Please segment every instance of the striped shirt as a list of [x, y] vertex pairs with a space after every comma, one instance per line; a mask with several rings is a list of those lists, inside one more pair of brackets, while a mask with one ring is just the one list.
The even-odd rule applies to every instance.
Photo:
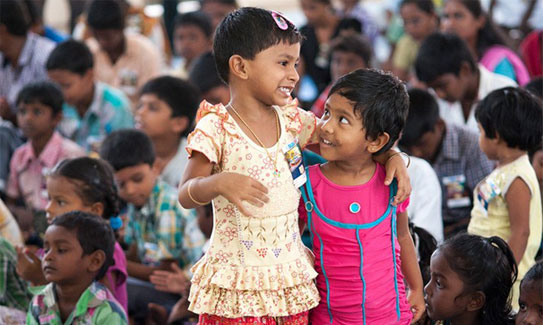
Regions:
[[183, 268], [195, 263], [202, 255], [202, 248], [206, 239], [197, 226], [195, 210], [190, 210], [182, 208], [179, 203], [176, 189], [159, 179], [153, 189], [145, 205], [139, 210], [132, 204], [128, 204], [128, 221], [125, 233], [125, 243], [129, 245], [136, 242], [138, 249], [138, 255], [142, 263], [148, 265], [158, 265], [163, 259], [173, 259], [178, 261]]
[[17, 256], [16, 252], [12, 245], [0, 235], [0, 305], [1, 305], [21, 310], [26, 310], [32, 298], [32, 294], [28, 291], [26, 282], [16, 274]]
[[81, 117], [76, 108], [65, 103], [63, 106], [63, 118], [58, 128], [61, 133], [81, 146], [87, 151], [98, 151], [98, 144], [110, 133], [118, 129], [133, 127], [133, 119], [130, 107], [130, 101], [121, 91], [101, 82], [96, 82], [95, 87], [93, 100], [85, 114]]
[[47, 39], [33, 33], [28, 33], [25, 44], [19, 56], [18, 63], [14, 66], [0, 51], [0, 97], [6, 97], [11, 109], [15, 113], [15, 104], [16, 98], [20, 90], [28, 83], [47, 79], [47, 74], [45, 66], [48, 56], [55, 46], [55, 43]]

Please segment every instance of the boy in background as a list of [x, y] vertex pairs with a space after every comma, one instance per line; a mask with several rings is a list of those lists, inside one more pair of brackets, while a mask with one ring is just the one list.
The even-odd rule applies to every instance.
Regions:
[[118, 129], [133, 127], [133, 120], [129, 100], [121, 91], [99, 81], [95, 81], [93, 68], [94, 64], [92, 54], [85, 44], [74, 40], [69, 40], [59, 44], [51, 53], [46, 64], [49, 78], [57, 83], [63, 92], [65, 103], [63, 107], [63, 118], [59, 126], [61, 133], [73, 140], [88, 151], [97, 151], [99, 144], [107, 134]]
[[44, 240], [45, 254], [43, 260], [42, 269], [46, 279], [50, 283], [34, 296], [28, 311], [26, 323], [30, 325], [41, 324], [127, 324], [127, 318], [122, 307], [115, 299], [110, 291], [97, 280], [102, 278], [110, 265], [114, 264], [113, 255], [115, 239], [111, 227], [100, 218], [88, 213], [77, 211], [73, 211], [55, 218], [47, 229]]
[[465, 42], [456, 35], [450, 34], [434, 33], [426, 38], [422, 43], [415, 62], [415, 69], [418, 80], [423, 82], [436, 93], [439, 98], [439, 111], [442, 118], [449, 123], [458, 125], [467, 126], [470, 130], [479, 133], [474, 114], [476, 104], [494, 90], [510, 86], [516, 87], [516, 83], [507, 77], [496, 74], [477, 64]]
[[188, 157], [186, 149], [186, 138], [192, 128], [199, 102], [198, 90], [189, 82], [170, 76], [163, 76], [151, 80], [145, 84], [140, 92], [140, 98], [136, 113], [136, 128], [140, 129], [151, 139], [156, 155], [154, 165], [163, 180], [176, 189], [184, 172]]
[[94, 70], [96, 79], [117, 88], [121, 89], [134, 105], [138, 98], [137, 90], [146, 82], [160, 73], [161, 67], [161, 59], [159, 51], [151, 41], [142, 35], [124, 32], [125, 17], [117, 0], [93, 0], [90, 5], [87, 14], [87, 21], [93, 37], [86, 42], [95, 58]]
[[203, 99], [214, 105], [221, 103], [226, 106], [230, 100], [230, 91], [228, 87], [220, 78], [215, 64], [215, 60], [211, 51], [200, 56], [195, 62], [189, 74], [189, 79], [200, 91]]
[[438, 104], [435, 99], [429, 92], [422, 90], [410, 90], [410, 106], [405, 129], [398, 144], [411, 155], [427, 160], [432, 166], [438, 177], [442, 191], [442, 213], [445, 238], [449, 237], [453, 234], [466, 229], [470, 219], [470, 215], [473, 204], [472, 192], [476, 185], [493, 170], [493, 165], [479, 147], [478, 142], [478, 134], [464, 127], [447, 123], [440, 117]]
[[63, 96], [59, 88], [50, 82], [43, 81], [29, 84], [22, 89], [17, 98], [17, 116], [18, 124], [29, 141], [17, 149], [10, 160], [10, 174], [7, 191], [8, 202], [12, 203], [20, 199], [25, 202], [26, 207], [36, 210], [44, 210], [48, 200], [45, 179], [47, 172], [63, 159], [84, 156], [85, 152], [80, 146], [68, 139], [64, 138], [55, 130], [62, 117], [62, 110]]
[[149, 281], [150, 274], [159, 269], [170, 269], [170, 265], [173, 261], [186, 270], [201, 257], [202, 249], [205, 239], [202, 233], [187, 225], [196, 224], [196, 211], [183, 209], [179, 204], [177, 198], [177, 190], [158, 178], [158, 172], [154, 166], [155, 158], [152, 142], [146, 134], [138, 130], [126, 129], [113, 132], [105, 139], [101, 147], [100, 156], [111, 164], [115, 172], [115, 178], [119, 188], [119, 196], [128, 203], [127, 212], [127, 223], [122, 241], [129, 246], [127, 253], [127, 269], [129, 276], [127, 282], [129, 314], [139, 321], [143, 321], [147, 315], [147, 306], [151, 302], [172, 307], [177, 302], [179, 296], [158, 291]]
[[196, 11], [178, 15], [174, 21], [173, 43], [176, 54], [182, 57], [182, 61], [180, 65], [173, 73], [180, 78], [186, 79], [191, 68], [195, 60], [204, 53], [211, 52], [213, 32], [210, 19], [206, 14], [200, 11]]

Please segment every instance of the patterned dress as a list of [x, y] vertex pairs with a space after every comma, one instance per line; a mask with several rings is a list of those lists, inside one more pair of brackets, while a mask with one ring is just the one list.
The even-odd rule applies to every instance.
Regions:
[[[195, 150], [204, 154], [214, 165], [212, 173], [234, 172], [249, 176], [259, 181], [267, 187], [270, 201], [262, 207], [247, 206], [254, 214], [250, 217], [242, 214], [235, 206], [222, 196], [213, 199], [214, 217], [214, 227], [210, 247], [204, 256], [192, 269], [194, 275], [189, 298], [191, 311], [200, 314], [207, 314], [230, 318], [237, 318], [245, 316], [266, 316], [279, 317], [304, 313], [318, 304], [319, 296], [313, 281], [317, 275], [312, 266], [312, 256], [300, 240], [297, 209], [301, 193], [294, 185], [287, 161], [279, 150], [297, 139], [302, 147], [310, 141], [316, 126], [316, 119], [314, 115], [297, 108], [296, 103], [281, 108], [275, 107], [279, 117], [281, 133], [278, 143], [267, 150], [254, 143], [239, 127], [223, 106], [203, 102], [198, 112], [196, 130], [189, 136], [187, 149], [190, 154]], [[278, 154], [277, 167], [280, 175], [274, 175], [274, 162], [268, 157], [268, 153], [274, 159]]]

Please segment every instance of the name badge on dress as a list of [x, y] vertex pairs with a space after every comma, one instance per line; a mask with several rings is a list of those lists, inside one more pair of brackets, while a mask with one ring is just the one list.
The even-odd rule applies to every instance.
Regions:
[[489, 202], [502, 193], [500, 189], [493, 179], [487, 177], [487, 178], [480, 183], [477, 188], [477, 199], [483, 208], [481, 212], [486, 216], [488, 216], [488, 208]]
[[447, 208], [455, 208], [468, 207], [471, 205], [470, 194], [465, 185], [466, 181], [466, 177], [462, 174], [463, 175], [456, 175], [443, 177], [442, 181], [446, 191]]
[[282, 150], [287, 161], [289, 165], [290, 172], [291, 172], [295, 187], [299, 188], [306, 183], [307, 179], [303, 162], [302, 152], [297, 139], [294, 140], [294, 141], [284, 146]]

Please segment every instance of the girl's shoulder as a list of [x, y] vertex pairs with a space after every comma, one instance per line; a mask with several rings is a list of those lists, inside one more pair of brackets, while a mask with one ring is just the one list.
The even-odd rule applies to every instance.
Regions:
[[315, 131], [317, 122], [317, 118], [313, 112], [304, 110], [298, 106], [298, 100], [294, 99], [288, 104], [279, 108], [278, 111], [283, 117], [286, 131], [291, 133], [298, 138], [302, 149], [310, 141]]
[[228, 112], [225, 106], [221, 103], [213, 105], [205, 100], [203, 100], [200, 105], [197, 111], [196, 118], [196, 128], [205, 131], [212, 131], [215, 133], [222, 134], [224, 130], [225, 132], [231, 135], [237, 135], [237, 130], [236, 125], [233, 119]]

